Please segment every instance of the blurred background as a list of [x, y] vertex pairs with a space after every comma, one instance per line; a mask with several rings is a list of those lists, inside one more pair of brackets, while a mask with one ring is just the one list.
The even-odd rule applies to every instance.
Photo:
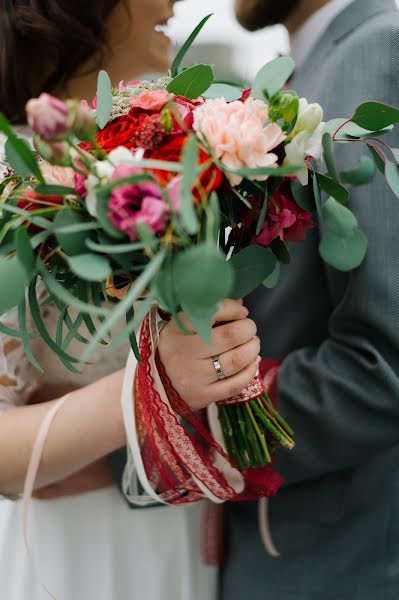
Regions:
[[183, 42], [203, 17], [210, 13], [215, 15], [210, 19], [200, 35], [186, 62], [189, 63], [194, 61], [215, 64], [218, 79], [238, 78], [244, 82], [250, 82], [260, 67], [280, 53], [286, 53], [289, 47], [288, 37], [285, 29], [280, 26], [271, 28], [255, 33], [249, 33], [239, 26], [234, 17], [233, 0], [188, 0], [175, 5], [176, 16], [169, 29], [172, 38], [178, 46]]

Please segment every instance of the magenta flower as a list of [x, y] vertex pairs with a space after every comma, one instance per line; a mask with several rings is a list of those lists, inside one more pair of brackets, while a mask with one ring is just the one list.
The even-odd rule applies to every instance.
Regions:
[[[109, 204], [109, 217], [113, 225], [119, 230], [127, 234], [133, 242], [138, 239], [137, 226], [140, 223], [145, 223], [153, 233], [160, 234], [164, 232], [169, 216], [169, 210], [167, 205], [163, 198], [160, 188], [154, 183], [145, 181], [137, 184], [127, 184], [114, 188]], [[142, 173], [139, 169], [123, 165], [115, 169], [112, 180], [133, 176]]]
[[28, 123], [35, 133], [41, 136], [44, 140], [51, 141], [56, 139], [65, 134], [68, 128], [68, 117], [69, 111], [66, 103], [48, 94], [44, 93], [37, 98], [29, 100], [26, 106], [27, 116]]

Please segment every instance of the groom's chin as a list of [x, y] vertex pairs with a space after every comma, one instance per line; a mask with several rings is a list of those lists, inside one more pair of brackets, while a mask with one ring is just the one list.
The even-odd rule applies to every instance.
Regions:
[[256, 31], [263, 28], [285, 22], [288, 18], [293, 10], [300, 4], [301, 0], [235, 0], [235, 10], [237, 19], [244, 28], [250, 31]]

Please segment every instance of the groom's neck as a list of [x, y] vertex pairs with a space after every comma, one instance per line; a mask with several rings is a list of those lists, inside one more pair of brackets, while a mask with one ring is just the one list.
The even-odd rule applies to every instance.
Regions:
[[299, 3], [297, 8], [293, 10], [291, 14], [284, 24], [288, 30], [290, 35], [292, 35], [316, 12], [324, 5], [332, 0], [303, 0]]

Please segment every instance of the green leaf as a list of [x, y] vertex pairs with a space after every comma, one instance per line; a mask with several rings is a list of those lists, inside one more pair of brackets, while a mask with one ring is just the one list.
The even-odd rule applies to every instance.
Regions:
[[366, 185], [370, 183], [374, 176], [375, 172], [375, 168], [374, 161], [370, 157], [366, 156], [362, 156], [360, 159], [359, 164], [355, 169], [341, 172], [341, 179], [343, 183], [350, 184], [356, 186]]
[[238, 87], [230, 85], [218, 83], [214, 83], [202, 96], [206, 99], [213, 99], [224, 98], [228, 102], [232, 102], [238, 100], [242, 97], [243, 90]]
[[93, 282], [106, 280], [112, 273], [112, 268], [107, 258], [96, 254], [87, 253], [66, 258], [73, 273], [83, 280]]
[[36, 291], [37, 278], [34, 278], [29, 285], [29, 290], [28, 294], [30, 311], [35, 325], [42, 339], [52, 351], [56, 353], [59, 358], [66, 368], [72, 372], [79, 373], [79, 371], [73, 367], [71, 363], [78, 363], [79, 360], [67, 354], [51, 337], [44, 323], [41, 313]]
[[304, 210], [311, 212], [315, 211], [316, 207], [315, 202], [312, 186], [308, 185], [304, 187], [297, 179], [291, 180], [291, 189], [295, 200], [298, 205]]
[[65, 186], [57, 185], [40, 184], [34, 189], [38, 194], [46, 196], [64, 196], [68, 195], [77, 196], [77, 194], [74, 188]]
[[399, 198], [399, 169], [396, 164], [389, 161], [386, 161], [385, 171], [385, 175], [388, 183], [391, 189], [395, 195]]
[[338, 171], [336, 165], [334, 149], [334, 143], [332, 137], [329, 133], [324, 133], [322, 138], [322, 142], [324, 154], [324, 158], [326, 165], [328, 171], [330, 175], [335, 181], [339, 181], [339, 176]]
[[272, 289], [276, 287], [278, 283], [281, 271], [281, 266], [280, 262], [276, 261], [276, 265], [274, 270], [272, 274], [262, 282], [263, 286], [269, 289]]
[[204, 18], [195, 28], [181, 48], [178, 52], [172, 64], [171, 69], [171, 75], [174, 79], [178, 75], [179, 69], [187, 53], [193, 44], [205, 25], [208, 21], [213, 15], [212, 13]]
[[381, 130], [375, 131], [369, 130], [359, 126], [345, 118], [338, 118], [330, 121], [326, 124], [325, 131], [334, 136], [337, 141], [343, 141], [347, 138], [361, 139], [372, 136], [373, 137], [383, 136], [393, 130], [393, 124]]
[[395, 148], [391, 148], [391, 151], [395, 158], [395, 159], [399, 165], [399, 149]]
[[191, 248], [185, 252], [178, 255], [174, 264], [173, 275], [174, 287], [179, 304], [187, 308], [194, 307], [211, 308], [227, 297], [231, 291], [234, 278], [232, 265], [226, 261], [224, 255], [212, 244], [205, 243]]
[[321, 189], [329, 195], [336, 199], [338, 202], [343, 203], [347, 202], [349, 195], [349, 193], [347, 189], [336, 181], [331, 178], [319, 173], [316, 173], [316, 176]]
[[385, 175], [385, 161], [376, 150], [375, 148], [368, 144], [368, 148], [373, 157], [374, 163], [378, 170], [384, 175]]
[[212, 66], [203, 64], [196, 65], [184, 71], [175, 77], [170, 83], [167, 88], [168, 91], [176, 95], [180, 95], [190, 99], [196, 99], [209, 89], [214, 80], [214, 74]]
[[264, 91], [270, 99], [278, 92], [281, 90], [294, 71], [295, 64], [291, 57], [280, 57], [263, 66], [258, 73], [255, 78], [252, 90], [252, 96], [259, 99], [264, 100], [265, 98]]
[[381, 130], [391, 125], [399, 123], [399, 109], [396, 108], [387, 104], [372, 101], [363, 103], [357, 107], [354, 115], [351, 120], [354, 123], [365, 129], [372, 131], [376, 131]]
[[[129, 336], [130, 346], [139, 364], [141, 364], [141, 358], [136, 335], [133, 329]], [[134, 322], [135, 314], [134, 308], [132, 307], [127, 311], [126, 318], [126, 324], [128, 328], [130, 323]]]
[[279, 177], [283, 177], [287, 175], [294, 174], [303, 169], [304, 165], [287, 166], [279, 167], [270, 167], [248, 168], [243, 168], [235, 170], [227, 168], [223, 163], [221, 165], [224, 171], [244, 177], [254, 177], [262, 175], [268, 176]]
[[0, 315], [18, 306], [24, 298], [26, 288], [29, 283], [29, 278], [24, 267], [15, 256], [14, 258], [0, 258], [0, 280], [2, 284], [0, 287]]
[[124, 299], [119, 302], [114, 308], [112, 313], [106, 321], [99, 328], [96, 334], [87, 346], [81, 358], [83, 364], [89, 357], [98, 342], [105, 337], [110, 330], [117, 324], [120, 319], [124, 318], [127, 312], [133, 307], [135, 303], [149, 285], [153, 282], [165, 259], [165, 252], [161, 251], [153, 258], [128, 291]]
[[212, 336], [212, 318], [218, 310], [218, 304], [211, 307], [203, 307], [183, 305], [182, 309], [193, 328], [206, 344], [210, 345]]
[[141, 243], [112, 244], [103, 244], [95, 242], [87, 238], [86, 243], [87, 248], [95, 252], [103, 253], [108, 255], [111, 254], [129, 254], [136, 251], [143, 249], [143, 244]]
[[97, 203], [96, 205], [97, 217], [104, 231], [111, 237], [119, 240], [125, 238], [124, 234], [113, 226], [109, 218], [109, 194], [102, 190], [97, 193]]
[[35, 154], [24, 139], [18, 137], [8, 121], [4, 115], [0, 112], [0, 129], [7, 137], [7, 144], [6, 144], [9, 155], [7, 155], [7, 159], [11, 167], [19, 174], [23, 177], [34, 175], [41, 183], [45, 183], [37, 162]]
[[157, 300], [162, 309], [166, 310], [170, 314], [175, 314], [178, 308], [178, 301], [174, 287], [173, 274], [173, 268], [175, 257], [172, 255], [166, 259], [162, 269], [158, 273], [154, 286]]
[[[26, 333], [22, 333], [22, 342], [24, 350], [25, 355], [34, 368], [36, 368], [39, 372], [44, 373], [44, 371], [41, 366], [38, 362], [33, 354], [32, 350], [29, 343], [32, 336]], [[27, 328], [26, 309], [26, 301], [24, 297], [18, 307], [18, 322], [21, 332], [26, 332]]]
[[96, 115], [98, 127], [102, 129], [106, 126], [110, 118], [113, 106], [112, 87], [111, 81], [108, 74], [103, 70], [101, 70], [98, 77], [97, 90], [97, 96]]
[[27, 230], [24, 228], [20, 228], [17, 233], [16, 239], [17, 255], [18, 260], [25, 270], [28, 278], [32, 277], [35, 270], [35, 258], [34, 253]]
[[241, 251], [237, 254], [233, 256], [229, 263], [233, 266], [235, 275], [233, 292], [231, 297], [236, 298], [242, 298], [246, 296], [256, 289], [266, 279], [272, 274], [275, 269], [277, 261], [276, 257], [270, 249], [255, 245], [251, 245]]
[[85, 253], [86, 249], [86, 241], [87, 235], [85, 230], [81, 231], [72, 230], [72, 232], [68, 232], [68, 227], [86, 224], [84, 217], [78, 212], [74, 210], [67, 209], [59, 212], [54, 221], [56, 237], [61, 249], [69, 256], [73, 256]]
[[288, 247], [286, 243], [281, 240], [278, 238], [274, 240], [271, 245], [271, 248], [274, 254], [279, 261], [284, 264], [290, 264], [291, 260], [291, 255]]
[[50, 221], [42, 217], [33, 215], [32, 212], [21, 209], [18, 207], [8, 203], [2, 203], [1, 208], [2, 211], [8, 212], [24, 217], [24, 219], [33, 224], [34, 224], [43, 229], [50, 230], [53, 228], [53, 223]]
[[353, 231], [351, 236], [342, 237], [331, 231], [327, 231], [320, 242], [319, 250], [321, 256], [326, 263], [340, 271], [349, 271], [358, 267], [363, 261], [367, 251], [368, 243], [366, 236], [360, 229], [356, 228]]
[[342, 237], [352, 236], [353, 230], [358, 226], [357, 220], [352, 212], [347, 208], [335, 200], [334, 198], [330, 197], [324, 205], [322, 209], [323, 222], [326, 229]]
[[313, 177], [313, 190], [317, 211], [319, 215], [323, 215], [322, 214], [321, 193], [319, 183], [317, 178], [314, 174]]
[[183, 173], [181, 181], [180, 193], [181, 207], [181, 218], [183, 226], [190, 235], [195, 234], [198, 230], [198, 221], [195, 209], [192, 189], [197, 177], [197, 168], [199, 157], [198, 141], [193, 134], [185, 144], [182, 156], [183, 169]]
[[103, 307], [98, 307], [91, 304], [87, 304], [81, 301], [56, 280], [54, 276], [48, 271], [44, 264], [39, 261], [39, 271], [47, 288], [55, 297], [59, 299], [65, 304], [69, 305], [79, 311], [84, 313], [107, 316], [110, 312]]

